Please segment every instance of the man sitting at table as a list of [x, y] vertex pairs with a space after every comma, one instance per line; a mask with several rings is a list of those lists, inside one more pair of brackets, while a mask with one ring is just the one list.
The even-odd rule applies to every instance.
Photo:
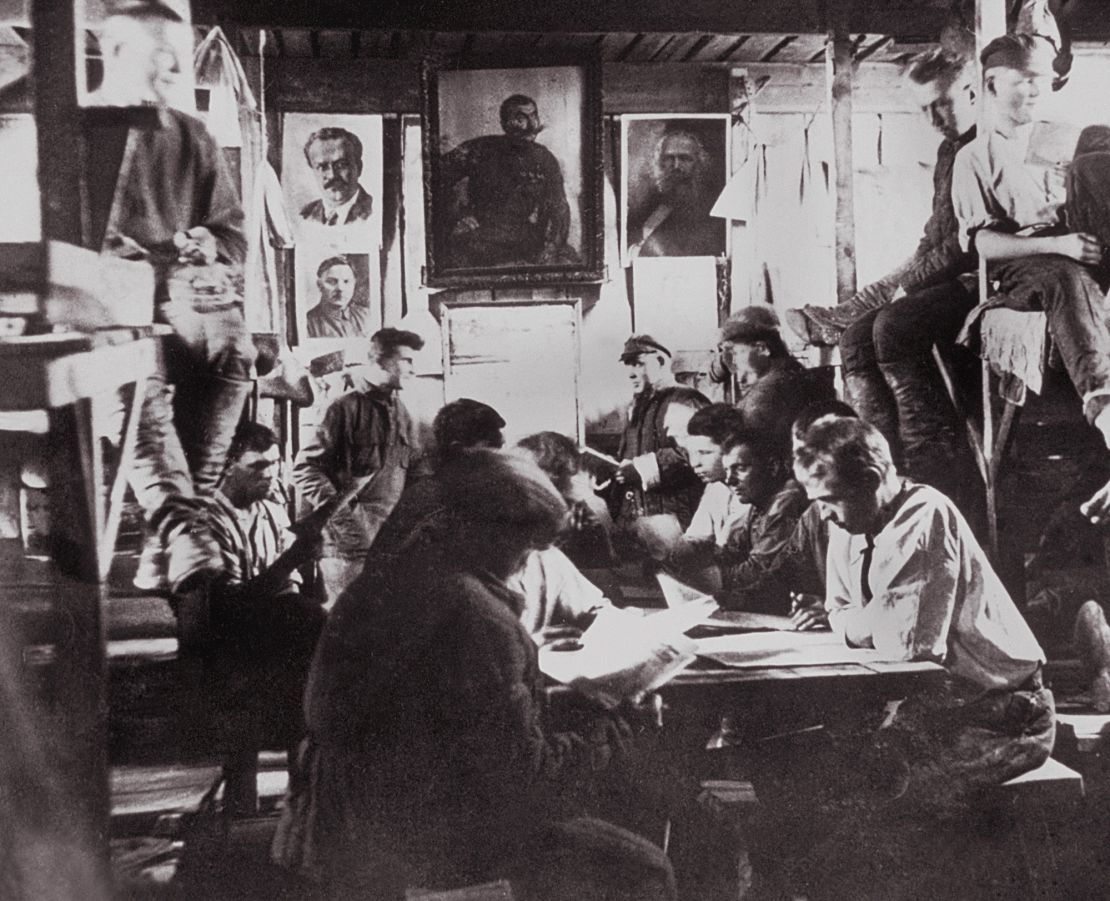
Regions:
[[[801, 515], [789, 540], [771, 564], [770, 574], [790, 591], [792, 600], [791, 609], [792, 627], [799, 631], [828, 628], [827, 614], [824, 605], [829, 525], [819, 504], [810, 503]], [[792, 454], [797, 452], [804, 444], [806, 432], [815, 422], [829, 418], [857, 419], [858, 415], [852, 407], [842, 401], [832, 399], [817, 401], [804, 408], [792, 426]]]
[[721, 589], [717, 594], [718, 603], [726, 609], [786, 614], [790, 606], [789, 592], [784, 585], [769, 577], [770, 567], [792, 535], [798, 520], [809, 503], [801, 486], [791, 478], [774, 436], [748, 428], [740, 428], [731, 432], [722, 443], [725, 483], [740, 503], [749, 505], [747, 513], [731, 532], [720, 557]]
[[[875, 649], [888, 661], [936, 661], [948, 675], [911, 695], [892, 711], [865, 694], [847, 693], [817, 709], [824, 728], [768, 737], [743, 749], [762, 807], [751, 835], [751, 859], [760, 878], [793, 886], [819, 884], [834, 897], [889, 899], [914, 871], [939, 880], [934, 860], [957, 853], [975, 856], [974, 834], [958, 826], [981, 790], [1036, 768], [1048, 758], [1055, 735], [1054, 703], [1040, 676], [1045, 655], [957, 509], [941, 492], [897, 476], [887, 442], [872, 425], [848, 418], [824, 418], [812, 424], [795, 456], [795, 471], [829, 523], [827, 606], [830, 625], [850, 646]], [[932, 888], [927, 897], [952, 897], [951, 890]]]
[[963, 518], [950, 500], [934, 489], [897, 476], [886, 441], [875, 428], [858, 420], [826, 419], [813, 424], [796, 456], [797, 474], [830, 523], [826, 604], [831, 628], [853, 647], [874, 648], [890, 660], [932, 660], [944, 666], [951, 678], [943, 697], [913, 698], [903, 703], [885, 735], [897, 737], [908, 768], [905, 792], [926, 801], [944, 802], [981, 784], [1001, 782], [1042, 764], [1051, 750], [1055, 730], [1054, 703], [1041, 678], [1044, 653]]

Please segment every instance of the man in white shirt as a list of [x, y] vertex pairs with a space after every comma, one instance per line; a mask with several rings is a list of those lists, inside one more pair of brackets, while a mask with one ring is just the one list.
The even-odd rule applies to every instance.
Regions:
[[1071, 165], [1045, 159], [1033, 139], [1039, 123], [1035, 121], [1038, 104], [1052, 77], [1051, 49], [1043, 38], [1008, 34], [989, 43], [981, 55], [984, 77], [984, 95], [990, 105], [991, 124], [956, 156], [953, 174], [953, 201], [962, 245], [987, 261], [991, 278], [998, 279], [1007, 307], [1043, 310], [1065, 366], [1084, 403], [1084, 413], [1110, 447], [1110, 332], [1106, 320], [1104, 291], [1110, 277], [1103, 250], [1110, 242], [1110, 154], [1097, 150], [1097, 142], [1081, 139]]
[[[790, 735], [781, 725], [743, 750], [762, 807], [752, 831], [751, 860], [761, 879], [830, 888], [830, 897], [903, 897], [907, 880], [928, 867], [929, 878], [942, 882], [948, 874], [936, 871], [936, 860], [947, 860], [956, 880], [965, 873], [952, 858], [971, 860], [982, 854], [982, 842], [961, 823], [983, 789], [1033, 769], [1048, 759], [1055, 735], [1054, 701], [1041, 680], [1042, 651], [956, 507], [940, 492], [897, 476], [886, 440], [873, 426], [855, 419], [825, 417], [811, 425], [795, 457], [795, 473], [830, 521], [827, 604], [830, 626], [852, 646], [874, 648], [891, 660], [934, 661], [946, 668], [949, 678], [920, 689], [894, 707], [845, 689], [822, 698], [800, 732]], [[924, 897], [957, 897], [955, 884], [926, 890]]]
[[1044, 653], [960, 513], [942, 493], [897, 476], [886, 441], [874, 427], [855, 419], [823, 419], [813, 424], [795, 458], [795, 469], [811, 500], [821, 505], [830, 524], [826, 605], [831, 628], [851, 646], [874, 648], [891, 660], [932, 660], [944, 666], [952, 681], [943, 693], [906, 700], [891, 725], [882, 731], [888, 743], [894, 744], [908, 767], [907, 791], [924, 804], [941, 806], [960, 801], [976, 786], [1003, 781], [1044, 763], [1054, 739], [1054, 705], [1040, 677]]

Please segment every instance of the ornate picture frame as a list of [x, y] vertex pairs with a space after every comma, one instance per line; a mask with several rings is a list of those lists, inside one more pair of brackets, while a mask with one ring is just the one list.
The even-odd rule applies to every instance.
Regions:
[[542, 58], [538, 60], [477, 62], [451, 68], [430, 60], [422, 68], [424, 194], [426, 215], [426, 264], [423, 282], [430, 287], [486, 287], [594, 282], [603, 279], [603, 175], [600, 66], [597, 58]]

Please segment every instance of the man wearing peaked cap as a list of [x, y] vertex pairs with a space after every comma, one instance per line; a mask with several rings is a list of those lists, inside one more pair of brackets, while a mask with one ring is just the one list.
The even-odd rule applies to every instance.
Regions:
[[720, 365], [735, 378], [739, 394], [737, 407], [742, 413], [746, 427], [766, 434], [782, 448], [784, 455], [789, 444], [789, 430], [798, 413], [811, 402], [834, 397], [832, 383], [820, 380], [817, 373], [808, 371], [790, 355], [780, 334], [778, 316], [769, 305], [752, 305], [737, 312], [723, 324], [720, 334]]
[[648, 334], [632, 335], [624, 344], [620, 357], [632, 386], [633, 400], [622, 437], [619, 454], [622, 463], [613, 480], [616, 496], [611, 498], [618, 525], [622, 530], [634, 529], [639, 518], [646, 516], [669, 514], [675, 516], [683, 529], [687, 528], [704, 487], [676, 443], [685, 436], [685, 426], [694, 412], [710, 402], [695, 389], [677, 385], [671, 371], [671, 352], [664, 344]]

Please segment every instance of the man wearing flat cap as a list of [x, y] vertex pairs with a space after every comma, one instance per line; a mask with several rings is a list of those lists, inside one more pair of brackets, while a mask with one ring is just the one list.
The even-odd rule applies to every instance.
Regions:
[[[741, 310], [725, 322], [720, 331], [720, 363], [735, 379], [739, 394], [737, 408], [742, 413], [745, 427], [765, 434], [782, 448], [784, 455], [789, 445], [790, 427], [800, 411], [814, 401], [832, 398], [835, 394], [832, 383], [820, 381], [815, 372], [808, 371], [789, 352], [780, 334], [779, 318], [769, 305], [752, 305]], [[716, 366], [716, 375], [724, 375]]]
[[621, 465], [613, 479], [618, 494], [617, 524], [627, 531], [640, 517], [667, 514], [675, 515], [684, 530], [689, 524], [703, 489], [702, 483], [679, 448], [678, 441], [685, 437], [685, 428], [691, 416], [710, 402], [699, 391], [676, 384], [671, 369], [671, 351], [649, 334], [631, 336], [625, 343], [620, 357], [632, 387], [633, 399], [619, 449]]
[[990, 279], [999, 281], [1001, 292], [989, 304], [1027, 310], [1042, 310], [1067, 371], [1083, 403], [1084, 414], [1110, 447], [1110, 330], [1106, 322], [1105, 290], [1110, 280], [1105, 251], [1110, 242], [1110, 153], [1097, 149], [1100, 129], [1085, 129], [1071, 162], [1045, 159], [1035, 139], [1038, 132], [1037, 108], [1053, 77], [1051, 44], [1042, 37], [1014, 34], [992, 40], [981, 53], [985, 97], [990, 106], [990, 125], [958, 154], [954, 165], [953, 200], [962, 246], [975, 249], [987, 263]]

